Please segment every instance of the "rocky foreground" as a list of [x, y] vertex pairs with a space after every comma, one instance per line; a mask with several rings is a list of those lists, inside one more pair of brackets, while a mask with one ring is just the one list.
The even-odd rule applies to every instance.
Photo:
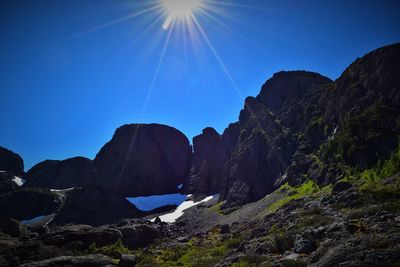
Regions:
[[[211, 128], [207, 128], [193, 139], [193, 152], [186, 137], [173, 127], [155, 124], [137, 124], [125, 125], [117, 129], [113, 137], [99, 152], [94, 160], [78, 157], [62, 161], [48, 160], [40, 163], [24, 173], [22, 157], [8, 150], [0, 147], [0, 266], [11, 266], [328, 266], [400, 266], [400, 43], [372, 51], [350, 65], [337, 80], [333, 81], [317, 73], [302, 71], [279, 72], [264, 84], [258, 97], [248, 97], [237, 122], [230, 124], [221, 135]], [[179, 192], [194, 194], [194, 198], [219, 193], [219, 197], [186, 210], [183, 216], [173, 223], [164, 223], [159, 218], [152, 222], [146, 219], [174, 210], [175, 206], [165, 206], [145, 213], [127, 201], [126, 197]], [[25, 221], [41, 215], [40, 221], [29, 223]], [[27, 181], [21, 187], [21, 178]]]
[[400, 228], [399, 175], [380, 181], [380, 190], [366, 190], [363, 185], [356, 182], [339, 182], [333, 186], [320, 188], [311, 182], [296, 188], [286, 186], [256, 202], [245, 205], [233, 210], [221, 210], [222, 202], [213, 201], [191, 208], [174, 224], [134, 219], [126, 219], [114, 224], [95, 227], [87, 225], [70, 225], [60, 226], [32, 225], [27, 227], [12, 219], [1, 219], [0, 226], [3, 232], [0, 243], [1, 266], [86, 266], [335, 266], [398, 266], [400, 259]]

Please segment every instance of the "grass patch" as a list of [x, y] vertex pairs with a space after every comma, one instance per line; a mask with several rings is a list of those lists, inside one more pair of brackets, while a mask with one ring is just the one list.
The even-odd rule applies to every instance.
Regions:
[[213, 211], [220, 214], [223, 214], [222, 209], [221, 209], [223, 205], [224, 205], [226, 201], [222, 201], [220, 202], [219, 202], [216, 204], [210, 207], [209, 210]]
[[384, 185], [381, 182], [385, 179], [400, 173], [400, 145], [396, 151], [392, 153], [388, 159], [383, 161], [381, 159], [375, 166], [368, 169], [361, 170], [353, 169], [353, 171], [347, 174], [342, 180], [350, 182], [357, 186], [361, 190], [378, 190], [382, 189], [387, 190], [397, 190], [400, 186], [398, 178], [394, 184]]
[[121, 254], [131, 254], [130, 250], [124, 246], [120, 238], [117, 242], [112, 245], [97, 248], [95, 243], [92, 243], [89, 247], [84, 253], [85, 254], [101, 254], [110, 256], [114, 258], [118, 258], [119, 259]]
[[134, 253], [138, 259], [138, 266], [210, 266], [214, 266], [228, 254], [229, 252], [240, 244], [241, 240], [240, 238], [230, 238], [221, 240], [218, 231], [211, 231], [205, 238], [193, 238], [187, 244], [164, 248], [153, 248], [147, 251], [139, 250]]
[[286, 183], [279, 188], [280, 191], [285, 194], [285, 197], [277, 201], [268, 207], [267, 210], [268, 213], [274, 213], [280, 208], [291, 201], [299, 199], [305, 196], [310, 195], [319, 191], [319, 188], [315, 182], [311, 180], [308, 180], [308, 181], [298, 187], [292, 187], [287, 184], [289, 183]]

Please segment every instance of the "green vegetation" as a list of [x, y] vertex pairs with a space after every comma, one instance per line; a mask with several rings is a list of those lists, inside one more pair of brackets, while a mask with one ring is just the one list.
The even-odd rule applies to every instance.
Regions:
[[219, 233], [219, 229], [216, 229], [211, 232], [204, 238], [194, 238], [185, 244], [181, 244], [170, 247], [153, 249], [145, 251], [141, 250], [136, 251], [135, 254], [138, 258], [138, 266], [213, 266], [217, 263], [231, 251], [235, 247], [241, 242], [241, 238], [235, 238], [221, 239]]
[[298, 187], [292, 187], [287, 184], [289, 183], [286, 183], [279, 188], [280, 191], [285, 194], [285, 197], [277, 201], [268, 207], [267, 210], [268, 213], [274, 213], [280, 208], [291, 201], [302, 198], [302, 197], [316, 193], [320, 190], [318, 186], [314, 181], [310, 180], [308, 180], [308, 181]]
[[118, 240], [117, 242], [112, 245], [102, 247], [98, 248], [96, 247], [96, 243], [92, 243], [88, 249], [83, 253], [85, 254], [101, 254], [110, 256], [114, 258], [120, 258], [121, 253], [122, 254], [129, 254], [131, 253], [129, 249], [124, 246], [121, 240]]
[[347, 115], [340, 130], [336, 135], [334, 140], [330, 141], [322, 151], [324, 159], [334, 158], [338, 161], [343, 161], [355, 167], [359, 167], [364, 169], [372, 166], [380, 159], [387, 157], [388, 148], [398, 145], [398, 137], [394, 131], [396, 119], [396, 110], [377, 102], [364, 111], [355, 115]]
[[360, 177], [363, 184], [361, 188], [362, 189], [378, 188], [381, 184], [381, 181], [384, 179], [394, 175], [400, 172], [400, 147], [393, 153], [392, 153], [389, 159], [385, 161], [380, 160], [376, 166], [370, 169], [365, 170], [361, 172]]
[[275, 224], [273, 224], [269, 230], [265, 238], [266, 241], [270, 244], [270, 248], [272, 252], [276, 253], [280, 253], [280, 254], [287, 250], [290, 250], [293, 246], [294, 241], [294, 237], [293, 233], [281, 228], [280, 228]]
[[217, 213], [222, 214], [223, 214], [222, 210], [221, 209], [223, 205], [224, 205], [226, 201], [221, 201], [209, 208], [209, 210], [211, 210]]
[[232, 267], [268, 267], [272, 266], [270, 262], [266, 256], [260, 255], [249, 255], [241, 258], [240, 261], [237, 262], [232, 264]]

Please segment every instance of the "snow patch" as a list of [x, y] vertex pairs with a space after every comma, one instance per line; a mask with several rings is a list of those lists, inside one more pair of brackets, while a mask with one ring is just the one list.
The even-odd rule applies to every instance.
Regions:
[[20, 178], [21, 177], [13, 176], [15, 177], [11, 180], [14, 181], [18, 186], [22, 186], [25, 182], [26, 181]]
[[60, 189], [50, 189], [51, 192], [65, 192], [74, 190], [74, 187], [70, 187], [72, 188]]
[[[192, 200], [187, 200], [180, 204], [176, 210], [170, 213], [165, 214], [158, 217], [162, 220], [160, 221], [171, 223], [175, 222], [178, 218], [182, 216], [184, 212], [184, 210], [188, 209], [201, 203], [209, 201], [219, 195], [212, 195], [214, 196], [209, 196], [197, 202], [195, 202]], [[149, 221], [155, 222], [153, 221], [157, 218], [154, 218]], [[191, 194], [186, 197], [191, 198]]]
[[46, 216], [43, 215], [39, 215], [41, 216], [38, 216], [28, 220], [23, 220], [22, 219], [21, 224], [28, 225], [34, 223], [35, 223], [41, 220]]

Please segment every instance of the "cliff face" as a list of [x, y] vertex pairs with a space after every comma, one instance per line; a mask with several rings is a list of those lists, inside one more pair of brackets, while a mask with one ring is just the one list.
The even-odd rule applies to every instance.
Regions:
[[1, 147], [0, 148], [0, 171], [5, 171], [12, 174], [20, 176], [22, 176], [24, 171], [24, 166], [22, 158], [17, 154], [5, 148]]
[[192, 155], [191, 147], [187, 138], [179, 131], [171, 127], [157, 124], [132, 124], [130, 125], [125, 125], [117, 129], [113, 137], [99, 152], [93, 162], [92, 169], [92, 184], [125, 196], [133, 196], [163, 194], [178, 192], [178, 186], [184, 183], [189, 174]]
[[[240, 112], [239, 120], [235, 125], [235, 134], [226, 137], [225, 133], [217, 139], [204, 138], [205, 132], [193, 141], [203, 138], [202, 142], [197, 142], [194, 152], [194, 159], [201, 158], [207, 168], [199, 168], [195, 161], [189, 181], [191, 192], [204, 192], [204, 185], [217, 184], [212, 191], [219, 191], [226, 201], [226, 206], [235, 206], [260, 199], [287, 181], [292, 185], [297, 185], [310, 178], [324, 185], [335, 182], [342, 174], [341, 168], [337, 168], [338, 163], [351, 167], [366, 168], [376, 164], [378, 160], [386, 157], [397, 148], [400, 125], [399, 113], [400, 109], [400, 44], [395, 44], [372, 52], [357, 60], [346, 69], [339, 79], [333, 81], [316, 73], [301, 71], [281, 72], [277, 73], [263, 85], [260, 94], [256, 97], [248, 97], [245, 101], [244, 109]], [[214, 152], [205, 157], [203, 152], [216, 147], [216, 143], [226, 144], [229, 149], [225, 149], [223, 156], [219, 156], [219, 161], [214, 160]], [[219, 170], [213, 174], [210, 169]], [[207, 162], [214, 163], [211, 168]], [[231, 131], [227, 128], [225, 132]]]

